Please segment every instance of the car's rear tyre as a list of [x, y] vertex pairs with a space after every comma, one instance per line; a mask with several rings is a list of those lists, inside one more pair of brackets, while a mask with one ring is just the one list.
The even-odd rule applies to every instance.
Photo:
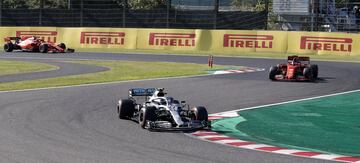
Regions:
[[131, 118], [133, 115], [135, 111], [135, 106], [132, 100], [127, 99], [123, 99], [119, 101], [118, 108], [117, 107], [118, 114], [120, 119], [124, 119]]
[[63, 43], [61, 43], [57, 45], [59, 46], [59, 47], [65, 50], [66, 49], [66, 45]]
[[274, 80], [277, 78], [275, 78], [278, 73], [278, 69], [280, 69], [276, 66], [271, 66], [269, 70], [269, 78], [270, 80]]
[[139, 123], [142, 128], [145, 128], [146, 126], [147, 121], [156, 121], [156, 107], [148, 107], [141, 109], [139, 113]]
[[316, 79], [318, 78], [318, 65], [311, 65], [310, 67], [313, 71], [313, 78]]
[[4, 44], [4, 51], [7, 52], [12, 52], [14, 49], [14, 45], [11, 43], [8, 43]]
[[198, 106], [193, 108], [192, 107], [191, 112], [192, 114], [191, 119], [196, 120], [204, 121], [208, 121], [208, 113], [205, 107], [201, 106]]
[[48, 44], [41, 44], [39, 47], [39, 51], [42, 53], [47, 53], [48, 51], [48, 47], [49, 49]]
[[310, 68], [304, 68], [303, 73], [304, 77], [310, 80], [310, 81], [314, 81], [314, 74], [312, 69]]

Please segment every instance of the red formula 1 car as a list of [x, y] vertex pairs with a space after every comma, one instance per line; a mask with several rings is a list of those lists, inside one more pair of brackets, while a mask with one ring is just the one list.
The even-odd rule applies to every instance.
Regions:
[[275, 81], [281, 80], [294, 81], [315, 81], [318, 77], [318, 66], [313, 64], [310, 64], [310, 59], [309, 57], [289, 56], [288, 55], [288, 59], [287, 63], [279, 64], [275, 66], [270, 67], [269, 74], [269, 79]]
[[32, 52], [38, 52], [45, 53], [49, 52], [58, 53], [73, 52], [76, 50], [70, 48], [66, 49], [66, 45], [63, 43], [61, 43], [57, 45], [55, 43], [51, 42], [47, 42], [37, 37], [33, 36], [29, 37], [7, 37], [5, 38], [4, 51], [8, 52], [12, 52], [14, 50], [18, 50]]

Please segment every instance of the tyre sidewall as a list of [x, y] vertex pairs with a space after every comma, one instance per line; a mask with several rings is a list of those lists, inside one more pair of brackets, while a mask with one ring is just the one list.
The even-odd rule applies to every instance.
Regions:
[[275, 77], [278, 71], [278, 67], [276, 66], [271, 66], [269, 70], [269, 79], [271, 80], [275, 80]]
[[13, 44], [11, 43], [8, 43], [4, 44], [4, 51], [7, 52], [12, 52], [13, 50]]
[[119, 115], [119, 118], [122, 119], [132, 118], [135, 111], [135, 106], [133, 102], [133, 101], [126, 99], [124, 99], [119, 101], [118, 109], [117, 111]]
[[311, 81], [313, 81], [314, 80], [313, 71], [311, 68], [304, 68], [303, 73], [304, 77], [310, 80]]
[[208, 121], [208, 113], [205, 107], [201, 106], [196, 106], [198, 107], [195, 107], [191, 109], [193, 116], [191, 117], [193, 120]]
[[66, 45], [64, 43], [60, 43], [58, 46], [63, 49], [65, 50], [66, 49]]
[[153, 122], [156, 121], [156, 112], [155, 114], [156, 108], [154, 107], [145, 107], [147, 108], [142, 108], [139, 113], [139, 123], [142, 128], [146, 128], [147, 122], [149, 121]]
[[47, 53], [48, 51], [48, 45], [46, 44], [41, 44], [39, 47], [39, 51], [42, 53]]
[[310, 67], [313, 71], [313, 78], [316, 79], [318, 78], [318, 65], [311, 65]]

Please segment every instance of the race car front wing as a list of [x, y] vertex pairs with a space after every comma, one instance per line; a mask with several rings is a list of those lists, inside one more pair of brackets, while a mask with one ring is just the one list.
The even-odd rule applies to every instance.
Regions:
[[149, 131], [185, 131], [194, 130], [205, 129], [209, 129], [211, 128], [211, 124], [210, 121], [200, 121], [192, 120], [194, 121], [190, 121], [183, 124], [185, 125], [173, 127], [171, 123], [167, 121], [148, 121], [146, 127]]

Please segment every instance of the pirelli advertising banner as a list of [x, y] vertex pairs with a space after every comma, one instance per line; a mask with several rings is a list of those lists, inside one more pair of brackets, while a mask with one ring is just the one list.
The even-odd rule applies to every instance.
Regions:
[[137, 49], [158, 50], [163, 50], [186, 51], [190, 51], [197, 50], [199, 47], [201, 32], [201, 30], [191, 30], [161, 29], [138, 29]]
[[71, 28], [49, 27], [0, 27], [0, 38], [11, 37], [36, 36], [48, 41], [59, 43], [63, 42], [69, 47], [85, 51], [92, 48], [103, 49], [107, 51], [136, 50], [153, 50], [161, 52], [174, 52], [207, 53], [230, 54], [238, 54], [263, 52], [268, 53], [316, 54], [351, 55], [360, 55], [360, 34], [335, 33], [317, 32], [296, 32], [274, 31], [240, 30], [206, 30], [184, 29], [149, 29], [127, 28]]
[[285, 53], [287, 49], [287, 32], [263, 31], [258, 31], [224, 30], [212, 30], [211, 33], [212, 45], [211, 49], [217, 53], [232, 53], [237, 52], [235, 53], [254, 52], [274, 52]]
[[[137, 29], [119, 28], [60, 28], [59, 31], [64, 34], [61, 36], [65, 36], [61, 39], [65, 42], [69, 44], [74, 45], [79, 48], [104, 48], [127, 49], [136, 49]], [[67, 37], [71, 35], [73, 37]]]
[[320, 54], [318, 55], [324, 54], [347, 55], [360, 55], [360, 34], [334, 33], [328, 33], [322, 32], [318, 33], [314, 32], [288, 32], [288, 53], [305, 54]]

